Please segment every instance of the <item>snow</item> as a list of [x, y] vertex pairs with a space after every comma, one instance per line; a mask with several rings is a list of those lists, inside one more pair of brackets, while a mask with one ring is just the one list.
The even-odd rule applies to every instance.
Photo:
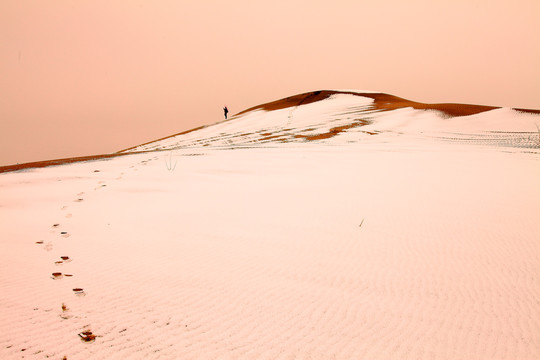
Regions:
[[[432, 111], [408, 109], [380, 112], [369, 110], [370, 99], [340, 94], [319, 102], [276, 111], [255, 111], [204, 129], [138, 148], [164, 150], [52, 167], [0, 174], [0, 359], [30, 358], [105, 359], [275, 359], [298, 358], [327, 359], [535, 359], [539, 357], [540, 286], [537, 278], [540, 267], [539, 249], [540, 177], [538, 135], [533, 125], [539, 116], [501, 109], [466, 117], [447, 119]], [[257, 132], [277, 134], [323, 133], [355, 121], [358, 114], [370, 120], [369, 125], [353, 127], [323, 140], [294, 142], [258, 141]], [[98, 338], [85, 344], [77, 334], [89, 328]], [[74, 275], [52, 280], [52, 272]], [[61, 256], [69, 256], [71, 261], [55, 265]], [[84, 294], [75, 295], [73, 288], [83, 288]]]
[[299, 106], [271, 111], [255, 110], [198, 130], [133, 148], [129, 152], [156, 150], [172, 150], [182, 148], [203, 149], [208, 146], [225, 148], [254, 147], [304, 143], [306, 138], [328, 133], [345, 126], [347, 131], [340, 131], [325, 137], [323, 144], [342, 145], [354, 142], [365, 142], [372, 135], [381, 133], [385, 136], [401, 135], [405, 134], [415, 136], [422, 134], [423, 138], [436, 137], [449, 139], [453, 141], [458, 138], [469, 139], [477, 143], [526, 147], [537, 147], [538, 130], [536, 126], [540, 121], [539, 116], [520, 112], [507, 108], [501, 108], [473, 115], [449, 118], [436, 110], [419, 110], [411, 108], [403, 108], [390, 111], [380, 111], [373, 108], [373, 99], [351, 94], [337, 93], [324, 100]]

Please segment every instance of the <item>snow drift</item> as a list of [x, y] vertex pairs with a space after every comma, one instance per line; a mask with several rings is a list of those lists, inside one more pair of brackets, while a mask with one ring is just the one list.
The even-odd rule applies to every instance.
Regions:
[[469, 105], [415, 103], [384, 94], [353, 91], [321, 91], [295, 96], [249, 109], [227, 120], [99, 158], [73, 159], [37, 164], [0, 174], [0, 358], [136, 359], [537, 359], [540, 354], [540, 292], [539, 161], [538, 115], [533, 112]]
[[121, 151], [126, 152], [214, 146], [234, 147], [259, 146], [263, 144], [303, 143], [307, 141], [326, 140], [325, 144], [339, 144], [364, 141], [367, 135], [392, 134], [417, 135], [421, 133], [427, 137], [434, 136], [454, 140], [456, 134], [470, 141], [485, 144], [505, 145], [538, 148], [538, 130], [535, 126], [535, 119], [539, 119], [540, 111], [461, 104], [424, 104], [403, 99], [395, 96], [382, 93], [359, 91], [334, 91], [326, 90], [301, 94], [254, 107], [243, 111], [228, 120], [209, 126], [201, 127]]

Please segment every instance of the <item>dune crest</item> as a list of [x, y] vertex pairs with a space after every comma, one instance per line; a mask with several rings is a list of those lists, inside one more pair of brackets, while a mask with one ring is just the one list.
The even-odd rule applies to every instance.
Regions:
[[239, 115], [247, 112], [261, 109], [267, 111], [277, 110], [285, 108], [299, 106], [323, 100], [335, 94], [347, 94], [365, 97], [373, 99], [373, 108], [378, 110], [385, 111], [409, 107], [416, 109], [431, 110], [436, 110], [441, 112], [450, 117], [472, 115], [499, 108], [494, 106], [488, 106], [464, 104], [443, 103], [441, 104], [428, 104], [411, 101], [392, 95], [384, 93], [361, 92], [351, 91], [327, 90], [322, 90], [297, 95], [278, 100], [250, 108], [243, 111], [238, 114]]

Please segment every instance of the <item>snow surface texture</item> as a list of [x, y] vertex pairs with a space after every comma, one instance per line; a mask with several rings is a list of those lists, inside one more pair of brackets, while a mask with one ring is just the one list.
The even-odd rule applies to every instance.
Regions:
[[272, 111], [256, 110], [203, 129], [142, 146], [135, 150], [165, 150], [0, 174], [0, 358], [9, 359], [291, 359], [540, 359], [540, 225], [540, 176], [537, 116], [503, 108], [465, 117], [448, 118], [435, 111], [404, 109], [382, 112], [370, 110], [370, 98], [338, 94], [320, 102]]

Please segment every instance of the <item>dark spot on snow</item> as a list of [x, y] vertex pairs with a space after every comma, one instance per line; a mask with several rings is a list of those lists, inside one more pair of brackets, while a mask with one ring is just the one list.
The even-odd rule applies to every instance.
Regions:
[[96, 336], [89, 330], [87, 330], [80, 333], [78, 335], [81, 339], [81, 341], [86, 342], [92, 342], [95, 340]]

